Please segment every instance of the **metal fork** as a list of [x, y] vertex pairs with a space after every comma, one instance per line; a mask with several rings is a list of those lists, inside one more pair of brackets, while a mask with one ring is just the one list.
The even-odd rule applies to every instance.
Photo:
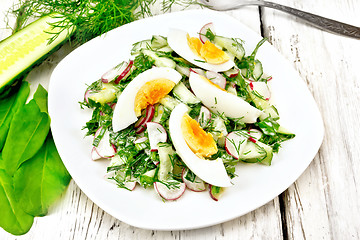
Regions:
[[229, 1], [219, 0], [200, 0], [200, 2], [211, 9], [215, 10], [224, 11], [237, 9], [244, 6], [253, 5], [272, 8], [278, 10], [291, 14], [304, 20], [314, 26], [320, 29], [333, 33], [338, 34], [357, 39], [360, 39], [360, 28], [358, 27], [347, 24], [317, 15], [275, 3], [259, 0], [239, 0], [235, 1], [233, 0]]

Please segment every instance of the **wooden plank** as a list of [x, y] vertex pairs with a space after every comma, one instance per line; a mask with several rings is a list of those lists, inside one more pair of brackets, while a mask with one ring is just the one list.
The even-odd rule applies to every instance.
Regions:
[[[359, 174], [360, 170], [359, 156], [360, 151], [357, 145], [360, 139], [358, 134], [359, 124], [359, 111], [356, 107], [360, 105], [359, 92], [360, 77], [358, 73], [359, 65], [360, 41], [323, 32], [299, 21], [295, 18], [279, 12], [264, 8], [264, 15], [263, 19], [265, 35], [269, 37], [270, 41], [296, 68], [307, 84], [320, 108], [324, 120], [325, 130], [325, 137], [321, 149], [312, 163], [302, 176], [281, 196], [285, 209], [288, 239], [360, 239], [360, 233]], [[360, 10], [360, 5], [357, 0], [340, 1], [336, 0], [328, 1], [322, 0], [316, 1], [306, 0], [300, 1], [280, 0], [276, 2], [299, 8], [346, 22], [350, 24], [360, 25], [360, 18], [355, 9]]]
[[[86, 197], [72, 180], [67, 190], [52, 208], [47, 216], [35, 219], [32, 229], [24, 236], [15, 237], [0, 229], [0, 239], [8, 240], [13, 239], [41, 240], [42, 239], [277, 239], [282, 238], [282, 231], [280, 210], [278, 197], [264, 206], [254, 211], [243, 216], [228, 222], [214, 226], [201, 229], [185, 231], [152, 231], [140, 229], [130, 226], [116, 219], [108, 214], [98, 207]], [[38, 79], [42, 79], [42, 83], [46, 84], [51, 70], [70, 50], [66, 47], [59, 51], [47, 61], [31, 73], [28, 80], [34, 83]], [[226, 12], [238, 19], [250, 28], [260, 33], [260, 23], [258, 7], [247, 7], [240, 10]], [[5, 0], [0, 0], [0, 6], [6, 6], [2, 4]], [[181, 10], [176, 8], [174, 11]]]

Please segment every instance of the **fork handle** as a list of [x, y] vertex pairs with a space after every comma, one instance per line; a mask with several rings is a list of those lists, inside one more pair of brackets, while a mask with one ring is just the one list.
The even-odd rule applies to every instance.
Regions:
[[343, 23], [330, 19], [321, 16], [306, 12], [296, 9], [282, 5], [270, 2], [264, 1], [259, 1], [258, 5], [267, 7], [282, 11], [291, 14], [304, 20], [318, 28], [334, 33], [343, 35], [355, 38], [360, 39], [360, 28], [358, 27]]
[[351, 37], [356, 39], [360, 39], [360, 28], [358, 27], [330, 19], [321, 16], [306, 12], [286, 6], [279, 4], [266, 1], [258, 0], [260, 1], [254, 1], [242, 0], [242, 3], [239, 2], [238, 5], [223, 8], [220, 10], [232, 10], [237, 9], [245, 5], [254, 5], [267, 7], [282, 11], [290, 14], [300, 18], [304, 20], [310, 24], [318, 28], [329, 32]]

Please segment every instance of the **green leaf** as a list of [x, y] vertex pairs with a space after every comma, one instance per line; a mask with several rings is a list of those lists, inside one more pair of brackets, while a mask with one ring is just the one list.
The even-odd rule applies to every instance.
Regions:
[[41, 84], [39, 84], [37, 89], [33, 97], [33, 98], [39, 107], [41, 112], [46, 112], [47, 114], [48, 110], [47, 101], [48, 93], [43, 87]]
[[24, 105], [29, 94], [30, 89], [29, 86], [28, 82], [24, 81], [23, 81], [22, 85], [17, 93], [13, 94], [7, 98], [0, 100], [0, 150], [3, 148], [9, 129], [10, 124], [13, 117], [17, 110]]
[[2, 153], [3, 153], [3, 164], [8, 174], [12, 176], [22, 163], [34, 156], [43, 144], [49, 131], [50, 123], [50, 118], [48, 114], [40, 111], [40, 109], [34, 99], [23, 107], [14, 115]]
[[68, 185], [71, 178], [64, 165], [57, 151], [52, 137], [49, 135], [41, 149], [37, 152], [35, 156], [22, 164], [14, 176], [15, 193], [25, 212], [35, 216], [43, 216], [47, 214], [49, 206], [58, 198]]
[[15, 195], [12, 178], [10, 175], [8, 175], [4, 169], [0, 169], [0, 210], [1, 214], [0, 221], [0, 227], [1, 227], [8, 232], [15, 235], [19, 235], [24, 234], [29, 231], [32, 225], [34, 217], [24, 212], [22, 208], [16, 198]]

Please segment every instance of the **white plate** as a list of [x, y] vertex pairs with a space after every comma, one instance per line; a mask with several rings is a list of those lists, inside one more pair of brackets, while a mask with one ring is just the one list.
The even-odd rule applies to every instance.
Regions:
[[273, 164], [269, 167], [258, 164], [241, 164], [237, 169], [237, 177], [233, 180], [234, 186], [229, 188], [218, 202], [211, 199], [207, 192], [198, 193], [186, 191], [183, 197], [173, 202], [163, 202], [153, 189], [145, 190], [138, 186], [133, 192], [118, 188], [103, 178], [106, 172], [107, 161], [91, 161], [90, 156], [92, 139], [83, 137], [85, 133], [81, 129], [90, 118], [92, 112], [81, 110], [78, 102], [83, 100], [86, 85], [98, 79], [107, 70], [121, 61], [129, 59], [131, 46], [134, 42], [147, 39], [156, 34], [166, 35], [169, 28], [181, 28], [194, 35], [205, 23], [213, 22], [218, 35], [243, 38], [246, 50], [249, 55], [261, 37], [228, 15], [208, 10], [196, 10], [172, 13], [145, 19], [125, 25], [110, 32], [104, 37], [98, 37], [75, 50], [60, 62], [52, 74], [49, 89], [49, 112], [52, 120], [51, 127], [56, 145], [64, 164], [79, 187], [93, 202], [110, 214], [122, 221], [134, 226], [147, 229], [168, 230], [190, 229], [204, 227], [227, 221], [245, 214], [267, 203], [289, 187], [304, 171], [315, 156], [322, 142], [324, 131], [321, 115], [312, 96], [303, 81], [292, 67], [269, 43], [265, 43], [260, 49], [257, 56], [263, 63], [265, 72], [273, 76], [272, 84], [273, 92], [283, 125], [296, 134], [296, 138], [284, 143], [280, 153], [274, 157]]

